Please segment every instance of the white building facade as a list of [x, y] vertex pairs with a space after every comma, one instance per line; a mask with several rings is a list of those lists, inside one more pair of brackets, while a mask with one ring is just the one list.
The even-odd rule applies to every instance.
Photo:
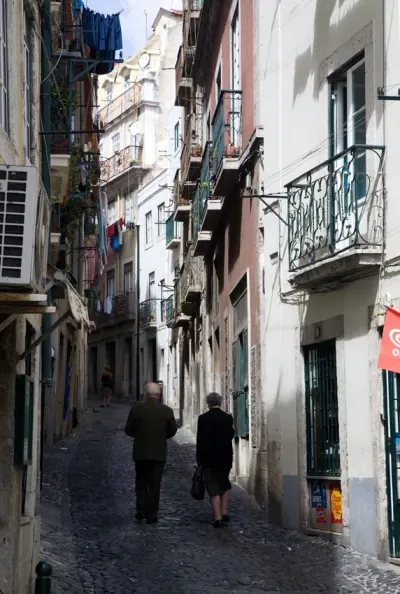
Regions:
[[[100, 123], [106, 128], [100, 146], [103, 197], [106, 214], [108, 239], [107, 264], [102, 274], [98, 269], [93, 288], [95, 292], [93, 317], [97, 328], [90, 338], [90, 362], [89, 389], [94, 392], [100, 389], [99, 380], [105, 365], [111, 366], [115, 380], [115, 391], [118, 395], [140, 397], [146, 380], [167, 382], [166, 374], [168, 353], [167, 340], [167, 329], [161, 304], [167, 296], [167, 288], [161, 290], [161, 282], [167, 287], [167, 252], [165, 248], [165, 212], [170, 200], [170, 179], [174, 177], [170, 140], [174, 133], [169, 127], [170, 111], [174, 104], [174, 64], [181, 37], [181, 16], [179, 12], [160, 9], [153, 26], [153, 32], [144, 47], [109, 74], [99, 78]], [[179, 108], [173, 118], [179, 120]]]
[[258, 62], [259, 107], [264, 128], [264, 180], [259, 192], [270, 197], [261, 222], [265, 248], [260, 256], [260, 274], [264, 280], [260, 290], [262, 351], [262, 406], [266, 417], [268, 492], [267, 496], [270, 519], [285, 526], [335, 538], [360, 551], [385, 559], [400, 556], [400, 524], [398, 510], [398, 457], [395, 444], [399, 425], [397, 404], [398, 376], [377, 369], [381, 330], [387, 305], [400, 308], [398, 217], [397, 133], [400, 115], [398, 102], [380, 99], [378, 94], [397, 95], [400, 24], [399, 5], [386, 2], [359, 1], [295, 3], [285, 0], [276, 8], [259, 1], [254, 25], [261, 40]]

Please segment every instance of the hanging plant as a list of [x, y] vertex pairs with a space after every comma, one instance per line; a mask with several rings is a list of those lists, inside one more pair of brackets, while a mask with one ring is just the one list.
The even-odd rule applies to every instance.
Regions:
[[79, 227], [83, 216], [86, 214], [89, 216], [95, 215], [95, 208], [91, 199], [91, 194], [79, 193], [75, 195], [71, 195], [66, 204], [62, 207], [61, 216], [61, 233], [69, 239], [72, 239], [75, 232]]
[[50, 89], [51, 111], [51, 117], [55, 130], [67, 136], [71, 131], [71, 122], [69, 119], [70, 110], [73, 114], [78, 106], [79, 99], [78, 90], [72, 90], [71, 93], [69, 85], [63, 81], [52, 82]]

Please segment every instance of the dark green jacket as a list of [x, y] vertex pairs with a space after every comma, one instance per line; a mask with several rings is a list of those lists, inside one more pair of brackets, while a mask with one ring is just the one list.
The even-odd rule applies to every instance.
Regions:
[[133, 451], [133, 459], [136, 461], [149, 460], [165, 462], [167, 457], [167, 439], [171, 438], [177, 433], [177, 426], [172, 409], [153, 398], [148, 398], [144, 402], [135, 405], [131, 408], [125, 428], [125, 433], [129, 436], [134, 438]]

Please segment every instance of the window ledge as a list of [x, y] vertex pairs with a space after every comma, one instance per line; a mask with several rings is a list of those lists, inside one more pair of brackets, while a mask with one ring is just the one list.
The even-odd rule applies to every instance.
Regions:
[[340, 482], [341, 481], [341, 477], [335, 476], [330, 476], [320, 475], [322, 476], [307, 475], [306, 478], [308, 480], [319, 480], [332, 481], [332, 482], [336, 481]]

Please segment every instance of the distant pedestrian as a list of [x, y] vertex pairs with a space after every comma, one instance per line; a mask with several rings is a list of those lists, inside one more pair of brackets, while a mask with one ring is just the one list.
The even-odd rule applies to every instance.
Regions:
[[105, 366], [101, 379], [102, 388], [101, 393], [101, 407], [110, 406], [110, 402], [113, 391], [113, 375], [109, 367]]
[[219, 528], [231, 520], [228, 513], [228, 493], [231, 488], [229, 477], [233, 462], [233, 455], [232, 440], [234, 436], [233, 419], [231, 415], [221, 410], [222, 397], [217, 393], [209, 393], [206, 399], [209, 410], [198, 417], [197, 440], [196, 452], [198, 465], [201, 469], [206, 489], [210, 497], [214, 518], [214, 527]]
[[157, 383], [149, 383], [145, 388], [145, 401], [132, 406], [125, 428], [125, 433], [129, 436], [134, 438], [133, 451], [133, 458], [136, 470], [136, 518], [139, 521], [147, 518], [148, 525], [158, 522], [158, 515], [162, 475], [167, 456], [167, 440], [175, 435], [177, 431], [177, 426], [172, 409], [160, 402], [161, 389]]

